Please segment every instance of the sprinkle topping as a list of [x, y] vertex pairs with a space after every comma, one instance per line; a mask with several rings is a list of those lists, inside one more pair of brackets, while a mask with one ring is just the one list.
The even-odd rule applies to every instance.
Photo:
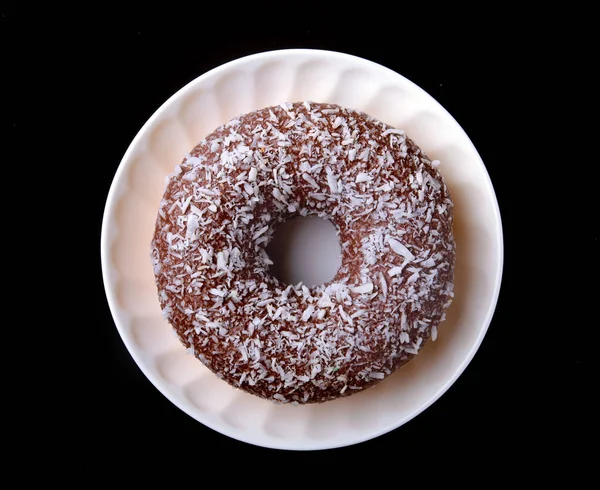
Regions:
[[[188, 351], [230, 384], [276, 402], [311, 403], [346, 396], [376, 384], [414, 357], [430, 338], [434, 340], [452, 298], [455, 253], [452, 231], [453, 205], [435, 160], [431, 161], [404, 132], [357, 111], [330, 104], [307, 102], [282, 104], [236, 117], [207, 136], [187, 155], [169, 178], [158, 212], [151, 252], [159, 299], [163, 313]], [[271, 261], [265, 249], [277, 225], [293, 217], [315, 215], [331, 221], [339, 232], [342, 254], [341, 268], [330, 282], [313, 288], [283, 284], [270, 274]]]

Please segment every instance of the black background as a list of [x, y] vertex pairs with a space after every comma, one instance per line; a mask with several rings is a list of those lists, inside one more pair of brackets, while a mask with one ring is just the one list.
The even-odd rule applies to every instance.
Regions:
[[[574, 337], [558, 312], [561, 280], [547, 274], [539, 275], [536, 260], [540, 240], [557, 241], [546, 222], [547, 205], [536, 198], [541, 180], [539, 154], [531, 145], [540, 118], [538, 98], [546, 79], [540, 65], [542, 40], [522, 35], [523, 25], [510, 25], [512, 43], [499, 42], [499, 34], [459, 27], [441, 31], [424, 27], [418, 34], [404, 39], [397, 30], [383, 29], [365, 40], [353, 30], [311, 29], [282, 29], [266, 34], [264, 29], [207, 29], [203, 22], [185, 23], [178, 33], [165, 31], [159, 22], [147, 23], [133, 15], [123, 22], [99, 21], [90, 33], [77, 21], [66, 37], [58, 36], [58, 28], [44, 29], [39, 39], [39, 60], [53, 58], [55, 69], [44, 71], [66, 113], [52, 130], [86, 150], [85, 159], [67, 158], [69, 165], [86, 168], [83, 183], [66, 184], [79, 192], [85, 211], [86, 240], [71, 252], [90, 263], [77, 262], [77, 295], [86, 298], [63, 357], [69, 355], [68, 395], [58, 400], [63, 417], [56, 443], [64, 442], [57, 474], [84, 482], [91, 477], [126, 475], [174, 478], [202, 482], [222, 460], [232, 463], [223, 482], [239, 478], [248, 483], [268, 480], [276, 486], [291, 481], [336, 481], [337, 476], [384, 471], [382, 475], [412, 474], [426, 480], [440, 476], [468, 482], [475, 468], [493, 479], [503, 477], [515, 482], [521, 469], [531, 476], [564, 472], [577, 477], [588, 430], [583, 413], [588, 404], [583, 376], [591, 362], [578, 347], [584, 342]], [[479, 152], [494, 186], [502, 215], [505, 246], [503, 281], [496, 311], [484, 341], [468, 368], [445, 394], [429, 408], [402, 427], [370, 441], [343, 448], [314, 452], [281, 451], [244, 444], [208, 429], [175, 407], [145, 378], [122, 343], [106, 302], [100, 264], [100, 233], [106, 197], [122, 156], [143, 124], [172, 94], [200, 75], [224, 63], [249, 54], [284, 48], [320, 48], [353, 54], [384, 65], [414, 82], [440, 102], [465, 130]], [[31, 73], [18, 48], [28, 24], [27, 17], [6, 9], [2, 14], [2, 27], [18, 73]], [[26, 143], [31, 122], [18, 110], [3, 118], [9, 140]], [[591, 261], [598, 248], [597, 225], [571, 237], [570, 245]], [[57, 43], [44, 49], [44, 40], [54, 32]], [[325, 479], [312, 473], [314, 468], [324, 468]]]

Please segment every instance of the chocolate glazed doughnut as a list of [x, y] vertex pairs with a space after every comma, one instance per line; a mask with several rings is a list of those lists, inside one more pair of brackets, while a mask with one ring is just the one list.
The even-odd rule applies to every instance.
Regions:
[[[431, 161], [405, 133], [360, 112], [335, 105], [303, 102], [265, 108], [243, 115], [216, 129], [196, 146], [170, 176], [158, 213], [151, 251], [159, 300], [165, 317], [189, 351], [226, 382], [255, 395], [278, 402], [314, 403], [349, 395], [375, 385], [418, 354], [428, 340], [434, 338], [453, 296], [455, 245], [452, 231], [453, 203], [435, 161]], [[316, 287], [283, 284], [269, 273], [271, 262], [265, 249], [277, 225], [295, 216], [315, 215], [331, 221], [337, 229], [342, 249], [341, 267], [331, 281]]]

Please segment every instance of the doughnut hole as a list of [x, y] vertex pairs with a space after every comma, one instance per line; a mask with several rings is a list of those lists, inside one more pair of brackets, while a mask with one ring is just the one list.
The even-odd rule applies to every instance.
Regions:
[[279, 225], [276, 229], [273, 237], [266, 249], [269, 257], [272, 261], [271, 272], [277, 279], [285, 284], [297, 284], [301, 282], [309, 288], [318, 286], [332, 280], [341, 266], [341, 248], [336, 227], [328, 220], [315, 216], [300, 217], [292, 218]]

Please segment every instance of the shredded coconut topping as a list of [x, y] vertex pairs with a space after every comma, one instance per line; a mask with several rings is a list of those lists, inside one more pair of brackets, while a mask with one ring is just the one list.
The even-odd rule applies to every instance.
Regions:
[[[437, 338], [438, 327], [453, 297], [454, 243], [452, 232], [453, 204], [438, 168], [403, 132], [360, 112], [329, 104], [306, 102], [283, 104], [239, 116], [212, 132], [189, 153], [170, 176], [158, 212], [152, 247], [153, 266], [163, 314], [189, 352], [229, 383], [258, 396], [282, 403], [311, 403], [346, 396], [378, 383], [416, 355], [428, 340]], [[277, 225], [295, 216], [315, 215], [331, 221], [338, 230], [342, 251], [342, 265], [331, 282], [312, 288], [283, 284], [269, 273], [271, 262], [265, 250]]]

